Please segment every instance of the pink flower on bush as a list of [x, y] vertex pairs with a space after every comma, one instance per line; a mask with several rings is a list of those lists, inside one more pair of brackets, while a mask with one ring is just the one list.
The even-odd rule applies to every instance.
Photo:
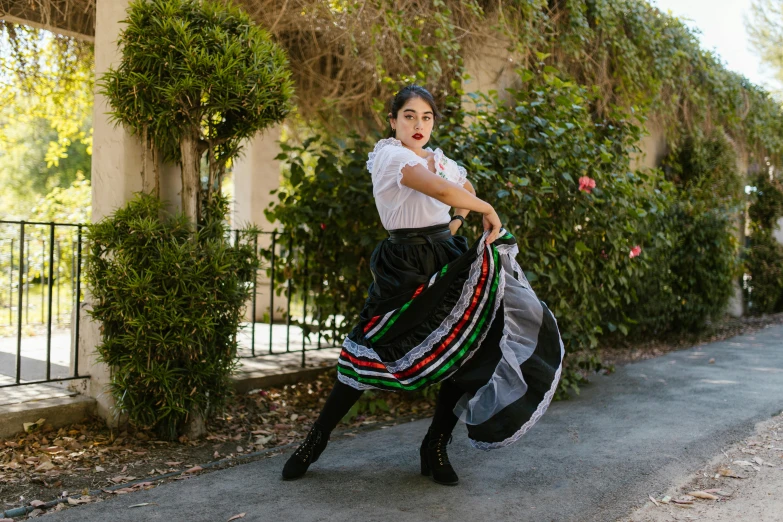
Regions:
[[583, 176], [579, 178], [579, 190], [584, 192], [591, 193], [592, 189], [596, 187], [596, 183], [595, 180], [587, 176]]
[[635, 245], [630, 251], [629, 256], [631, 259], [640, 255], [641, 251], [641, 247], [639, 245]]
[[513, 188], [513, 183], [510, 181], [509, 181], [506, 183], [507, 187], [512, 188]]

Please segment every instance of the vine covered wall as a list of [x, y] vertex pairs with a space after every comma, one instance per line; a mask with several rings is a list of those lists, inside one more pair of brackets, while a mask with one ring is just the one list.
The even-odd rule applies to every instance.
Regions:
[[[640, 0], [536, 0], [527, 2], [445, 2], [429, 11], [429, 4], [405, 3], [400, 11], [386, 9], [383, 16], [405, 27], [436, 12], [447, 29], [436, 53], [431, 44], [396, 40], [391, 49], [405, 48], [403, 61], [387, 58], [382, 47], [375, 50], [375, 70], [385, 74], [371, 90], [377, 125], [358, 134], [333, 131], [343, 123], [351, 130], [351, 119], [339, 114], [323, 126], [318, 118], [331, 113], [325, 104], [318, 115], [303, 109], [295, 136], [308, 138], [286, 148], [286, 179], [268, 216], [320, 254], [310, 270], [309, 288], [329, 288], [317, 305], [338, 308], [346, 318], [339, 333], [347, 331], [363, 302], [363, 293], [371, 279], [367, 263], [374, 245], [385, 236], [375, 212], [364, 162], [375, 141], [385, 133], [383, 103], [397, 88], [413, 79], [435, 87], [447, 115], [434, 134], [432, 146], [439, 146], [466, 167], [479, 196], [491, 202], [520, 242], [520, 262], [537, 292], [557, 316], [570, 357], [562, 388], [577, 388], [586, 373], [600, 367], [599, 345], [611, 335], [664, 335], [703, 328], [725, 310], [741, 272], [739, 230], [745, 173], [738, 170], [740, 156], [753, 172], [778, 164], [783, 150], [783, 112], [769, 94], [723, 66], [718, 57], [700, 48], [697, 39], [683, 23]], [[481, 60], [481, 49], [506, 46], [504, 92], [464, 93], [470, 75], [464, 64]], [[666, 163], [659, 170], [632, 167], [646, 126], [651, 121], [664, 130], [667, 141]], [[346, 1], [340, 16], [349, 35], [353, 14], [368, 16], [369, 4]], [[478, 219], [471, 215], [463, 232], [472, 239], [481, 231]], [[479, 18], [468, 27], [463, 16], [468, 3]], [[362, 31], [374, 31], [371, 24], [361, 26]], [[383, 11], [384, 1], [372, 6]]]

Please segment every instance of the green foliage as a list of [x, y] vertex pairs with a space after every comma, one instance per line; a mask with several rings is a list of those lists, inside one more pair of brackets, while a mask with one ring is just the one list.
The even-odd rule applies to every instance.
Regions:
[[91, 218], [91, 183], [79, 173], [76, 180], [67, 188], [55, 187], [45, 196], [39, 199], [31, 210], [31, 214], [38, 221], [62, 223], [88, 223]]
[[[434, 136], [435, 143], [464, 165], [480, 196], [493, 204], [520, 244], [520, 262], [540, 297], [555, 311], [569, 354], [560, 389], [577, 389], [586, 371], [601, 368], [596, 348], [602, 335], [655, 334], [698, 328], [725, 309], [738, 273], [737, 246], [733, 233], [742, 187], [735, 147], [747, 151], [749, 163], [777, 162], [783, 152], [783, 112], [769, 94], [727, 69], [715, 55], [700, 48], [698, 39], [684, 23], [639, 0], [536, 1], [483, 4], [480, 19], [498, 21], [470, 31], [475, 43], [503, 32], [519, 79], [503, 93], [472, 94], [456, 104], [449, 98], [447, 117]], [[324, 253], [308, 268], [325, 269], [329, 292], [334, 285], [342, 290], [319, 299], [344, 314], [350, 324], [363, 303], [361, 292], [371, 280], [365, 261], [382, 232], [370, 197], [370, 180], [362, 165], [377, 135], [342, 141], [315, 129], [316, 138], [287, 151], [289, 183], [269, 215], [299, 236], [303, 248]], [[634, 171], [630, 165], [648, 117], [663, 125], [671, 150], [664, 171]], [[433, 80], [428, 58], [438, 53], [428, 44], [410, 41], [404, 51], [410, 73], [383, 78], [389, 88], [400, 79]], [[448, 1], [446, 10], [432, 5], [445, 35], [460, 34], [460, 12]], [[464, 44], [453, 46], [448, 63], [460, 65], [470, 51]], [[478, 220], [471, 216], [463, 233], [473, 237], [481, 231]], [[590, 177], [597, 185], [592, 192], [579, 190], [579, 178]], [[391, 70], [395, 59], [384, 54], [380, 70]], [[342, 265], [343, 250], [358, 270]], [[316, 226], [324, 222], [329, 239], [323, 239]], [[411, 12], [389, 12], [398, 22]], [[450, 84], [450, 93], [462, 94], [459, 83]], [[628, 255], [637, 244], [642, 249], [639, 257]], [[452, 78], [467, 78], [458, 67]]]
[[247, 14], [236, 7], [212, 1], [180, 0], [137, 0], [129, 6], [127, 25], [117, 43], [122, 46], [122, 61], [116, 69], [111, 69], [100, 82], [112, 106], [111, 117], [123, 124], [132, 132], [141, 135], [145, 126], [149, 127], [150, 137], [162, 153], [165, 161], [180, 161], [179, 142], [183, 134], [194, 128], [201, 139], [220, 144], [226, 154], [235, 154], [238, 142], [286, 116], [290, 106], [291, 86], [285, 53], [271, 41], [267, 32], [253, 23]]
[[[346, 141], [331, 141], [325, 134], [307, 139], [302, 146], [282, 145], [283, 152], [278, 159], [285, 160], [284, 182], [278, 191], [278, 202], [265, 212], [268, 220], [278, 222], [286, 235], [291, 235], [299, 258], [294, 269], [299, 275], [295, 280], [300, 285], [307, 284], [314, 294], [312, 305], [328, 314], [337, 313], [347, 320], [337, 325], [328, 325], [325, 335], [328, 340], [334, 327], [338, 335], [347, 334], [363, 305], [366, 290], [372, 278], [369, 268], [369, 257], [375, 245], [387, 235], [381, 225], [373, 199], [371, 179], [366, 170], [367, 154], [373, 145], [355, 134]], [[276, 271], [277, 295], [285, 291], [290, 272]], [[309, 274], [309, 281], [302, 280], [305, 272]], [[308, 253], [306, 266], [304, 252]], [[270, 252], [261, 252], [268, 258]]]
[[743, 181], [738, 169], [737, 152], [721, 128], [716, 128], [706, 136], [698, 129], [683, 138], [682, 142], [673, 146], [669, 155], [662, 162], [668, 177], [679, 190], [681, 200], [689, 201], [691, 205], [708, 209], [720, 208], [727, 212], [735, 211], [741, 200]]
[[751, 230], [750, 245], [746, 253], [746, 267], [749, 278], [747, 292], [749, 312], [753, 314], [775, 313], [783, 310], [783, 247], [774, 236], [774, 232], [780, 219], [783, 218], [783, 187], [778, 179], [772, 178], [767, 172], [761, 172], [752, 181], [751, 203], [748, 212]]
[[751, 180], [751, 184], [755, 189], [752, 193], [751, 204], [748, 210], [748, 215], [751, 222], [751, 228], [754, 235], [761, 233], [764, 234], [770, 234], [775, 228], [779, 219], [783, 216], [783, 185], [778, 179], [772, 178], [766, 173], [760, 173]]
[[[136, 0], [129, 6], [126, 26], [119, 39], [123, 58], [116, 69], [110, 69], [102, 78], [100, 84], [112, 108], [109, 116], [145, 141], [153, 143], [165, 161], [181, 163], [183, 170], [183, 210], [189, 215], [196, 203], [195, 185], [202, 188], [198, 169], [205, 151], [209, 169], [205, 200], [209, 201], [213, 190], [219, 191], [227, 163], [238, 155], [241, 141], [284, 118], [289, 111], [292, 86], [285, 53], [271, 39], [267, 32], [255, 24], [247, 14], [230, 3], [193, 0]], [[188, 217], [195, 221], [196, 214]]]
[[[603, 113], [620, 108], [626, 113], [654, 114], [665, 127], [668, 139], [674, 142], [703, 126], [722, 125], [734, 141], [746, 149], [758, 161], [770, 153], [778, 159], [783, 151], [783, 121], [779, 105], [769, 94], [739, 74], [726, 69], [720, 58], [710, 51], [701, 49], [698, 36], [682, 21], [662, 11], [643, 0], [570, 0], [559, 2], [545, 14], [537, 13], [534, 17], [510, 6], [505, 12], [509, 23], [508, 34], [520, 55], [529, 57], [536, 51], [549, 53], [547, 60], [584, 85], [594, 86], [600, 93], [596, 109]], [[537, 37], [531, 42], [529, 34], [518, 38], [520, 25]]]
[[[508, 90], [510, 100], [504, 104], [492, 96], [472, 95], [477, 104], [476, 110], [465, 110], [463, 122], [457, 120], [439, 140], [445, 149], [457, 151], [456, 157], [466, 165], [477, 192], [492, 202], [506, 227], [514, 233], [520, 246], [519, 261], [540, 297], [550, 305], [558, 320], [570, 350], [596, 347], [599, 335], [605, 331], [627, 331], [629, 325], [622, 319], [615, 324], [603, 321], [601, 316], [635, 302], [631, 282], [642, 275], [647, 264], [644, 256], [634, 259], [629, 256], [631, 249], [649, 240], [646, 223], [654, 216], [664, 211], [668, 203], [664, 193], [669, 186], [655, 174], [630, 170], [630, 154], [639, 138], [640, 128], [630, 120], [594, 120], [588, 108], [594, 100], [594, 92], [571, 81], [565, 80], [551, 65], [535, 71], [521, 70], [522, 87]], [[591, 193], [578, 189], [580, 177], [589, 177], [597, 183]], [[471, 226], [474, 235], [480, 232], [479, 222], [474, 222]]]
[[[617, 330], [626, 334], [631, 326], [624, 311], [636, 304], [635, 281], [648, 273], [650, 266], [646, 256], [630, 257], [632, 247], [645, 246], [653, 240], [650, 220], [666, 211], [670, 185], [655, 172], [632, 171], [629, 160], [642, 129], [618, 113], [616, 119], [596, 118], [588, 108], [595, 103], [596, 91], [571, 81], [553, 67], [541, 65], [539, 69], [519, 71], [521, 87], [507, 90], [509, 100], [503, 104], [493, 95], [471, 95], [476, 108], [463, 111], [461, 119], [453, 118], [439, 137], [439, 143], [465, 165], [478, 194], [492, 203], [504, 224], [516, 237], [520, 248], [519, 261], [539, 297], [548, 304], [557, 318], [567, 352], [584, 352], [571, 360], [572, 370], [578, 365], [593, 370], [599, 362], [588, 354], [597, 346], [599, 335]], [[596, 181], [592, 192], [579, 190], [582, 176]], [[471, 236], [480, 233], [480, 223], [476, 220], [470, 223]], [[578, 376], [566, 373], [565, 383], [578, 384]]]
[[705, 326], [707, 320], [721, 316], [727, 307], [740, 271], [737, 242], [731, 216], [738, 216], [742, 190], [742, 181], [739, 174], [736, 152], [722, 130], [718, 127], [706, 136], [699, 130], [683, 139], [664, 160], [664, 169], [677, 191], [675, 202], [666, 214], [658, 218], [653, 227], [657, 241], [647, 251], [655, 268], [654, 273], [637, 281], [637, 295], [646, 297], [630, 312], [634, 322], [638, 323], [637, 335], [651, 334], [661, 336], [671, 332], [697, 331]]
[[[218, 197], [209, 205], [201, 228], [195, 234], [184, 216], [163, 217], [163, 203], [151, 196], [139, 195], [127, 205], [88, 229], [85, 279], [94, 303], [90, 315], [102, 324], [102, 342], [97, 348], [102, 360], [110, 366], [112, 374], [110, 388], [118, 410], [137, 426], [153, 427], [162, 435], [170, 438], [179, 433], [190, 414], [208, 415], [223, 405], [232, 388], [229, 378], [235, 366], [236, 334], [243, 316], [243, 308], [250, 295], [257, 262], [252, 244], [245, 239], [238, 247], [231, 246], [223, 220], [228, 212], [227, 200]], [[253, 237], [254, 231], [244, 231], [242, 236]]]
[[366, 413], [373, 415], [380, 411], [387, 412], [389, 411], [389, 407], [387, 403], [383, 398], [378, 396], [379, 392], [369, 390], [364, 392], [356, 403], [351, 408], [345, 416], [343, 417], [342, 422], [346, 423], [350, 422], [359, 415]]
[[6, 216], [22, 219], [38, 219], [30, 210], [37, 200], [56, 187], [65, 189], [81, 177], [89, 179], [91, 168], [93, 82], [91, 45], [44, 31], [0, 21], [0, 187], [0, 204]]
[[783, 246], [771, 234], [758, 234], [753, 237], [747, 252], [746, 267], [749, 276], [748, 309], [751, 314], [758, 315], [779, 312], [783, 311]]
[[739, 265], [737, 242], [733, 234], [730, 214], [721, 208], [697, 210], [687, 203], [678, 202], [667, 214], [659, 219], [654, 229], [662, 240], [657, 242], [655, 247], [647, 249], [653, 268], [647, 277], [638, 280], [636, 294], [644, 297], [629, 312], [637, 326], [634, 336], [651, 335], [661, 337], [670, 332], [674, 333], [698, 331], [704, 327], [707, 320], [719, 317], [725, 312], [733, 292], [733, 283], [737, 280]]
[[[453, 115], [437, 137], [438, 143], [466, 165], [479, 194], [493, 202], [504, 224], [516, 235], [521, 248], [520, 261], [540, 297], [546, 301], [556, 314], [569, 350], [588, 350], [596, 347], [600, 333], [616, 330], [627, 332], [630, 324], [620, 311], [636, 300], [632, 281], [644, 274], [648, 264], [644, 256], [630, 259], [630, 249], [651, 238], [646, 223], [669, 204], [663, 192], [670, 185], [653, 173], [631, 172], [628, 159], [641, 130], [629, 120], [593, 122], [589, 109], [592, 91], [562, 79], [550, 67], [532, 72], [521, 71], [525, 86], [508, 91], [513, 101], [504, 105], [494, 96], [474, 95], [475, 108]], [[372, 278], [367, 264], [373, 248], [386, 234], [380, 224], [372, 196], [371, 182], [364, 163], [377, 136], [366, 138], [353, 136], [343, 144], [318, 135], [298, 147], [285, 146], [286, 182], [267, 218], [278, 220], [286, 232], [295, 233], [296, 243], [313, 254], [308, 269], [329, 290], [318, 296], [320, 306], [348, 318], [340, 333], [348, 331], [362, 306], [366, 289]], [[591, 176], [598, 184], [591, 194], [578, 190], [580, 176]], [[575, 365], [594, 368], [600, 363], [590, 354], [573, 359]], [[464, 233], [474, 238], [481, 232], [478, 217], [473, 215]], [[564, 381], [576, 385], [580, 379], [573, 373]], [[605, 319], [613, 310], [620, 319], [613, 323]], [[278, 291], [283, 291], [285, 278], [278, 280]]]

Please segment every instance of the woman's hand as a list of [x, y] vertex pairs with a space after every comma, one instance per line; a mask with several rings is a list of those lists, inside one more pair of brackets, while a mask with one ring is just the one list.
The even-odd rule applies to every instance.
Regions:
[[485, 231], [490, 231], [485, 243], [488, 245], [492, 243], [498, 236], [502, 225], [498, 216], [494, 209], [491, 206], [489, 211], [483, 213], [483, 226]]
[[449, 228], [451, 232], [452, 236], [457, 234], [457, 232], [461, 225], [461, 220], [457, 219], [453, 219], [449, 224]]

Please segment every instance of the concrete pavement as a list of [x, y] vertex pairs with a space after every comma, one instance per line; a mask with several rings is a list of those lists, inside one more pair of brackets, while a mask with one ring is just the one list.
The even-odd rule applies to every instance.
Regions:
[[[355, 521], [418, 520], [555, 521], [614, 521], [698, 468], [725, 446], [752, 433], [755, 423], [783, 410], [783, 326], [772, 327], [751, 334], [620, 367], [612, 376], [599, 376], [573, 400], [555, 403], [537, 425], [514, 446], [486, 453], [470, 448], [462, 425], [458, 427], [449, 453], [462, 482], [456, 487], [442, 487], [419, 475], [417, 449], [429, 422], [420, 421], [334, 441], [303, 479], [293, 482], [280, 481], [280, 471], [288, 454], [259, 461], [48, 515], [48, 521], [224, 521], [244, 511], [244, 521]], [[128, 506], [143, 503], [157, 504], [134, 508]]]

